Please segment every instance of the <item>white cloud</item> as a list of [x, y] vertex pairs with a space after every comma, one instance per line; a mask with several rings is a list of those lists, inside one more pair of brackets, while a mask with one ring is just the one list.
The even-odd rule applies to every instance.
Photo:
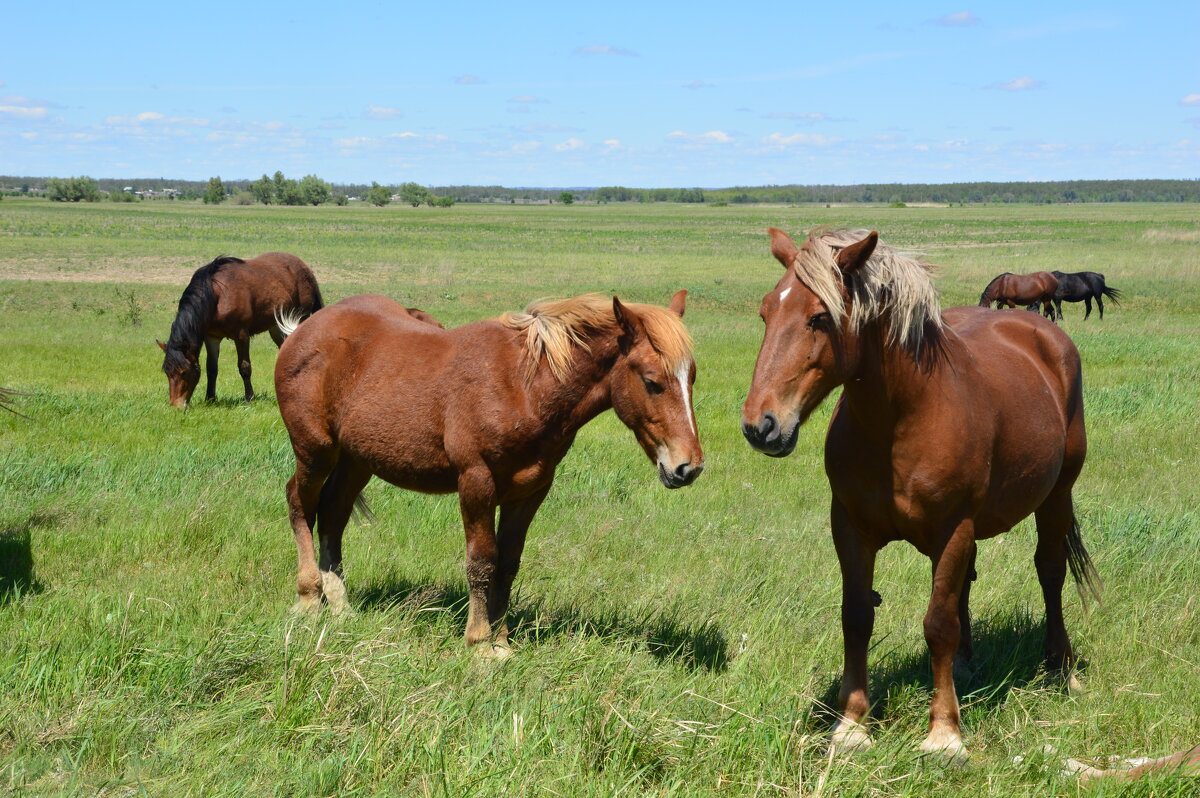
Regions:
[[512, 145], [511, 150], [514, 154], [522, 155], [532, 153], [541, 147], [543, 143], [536, 141], [524, 141]]
[[211, 123], [209, 119], [193, 117], [170, 117], [162, 113], [154, 111], [144, 111], [132, 116], [112, 115], [105, 117], [104, 122], [108, 125], [122, 127], [139, 126], [145, 124], [156, 124], [189, 127], [208, 127]]
[[622, 147], [620, 140], [616, 139], [607, 139], [603, 141], [603, 147], [600, 154], [608, 154], [620, 150]]
[[454, 77], [454, 83], [458, 85], [481, 85], [487, 83], [480, 76], [472, 74], [463, 74]]
[[1179, 104], [1186, 106], [1200, 106], [1200, 94], [1196, 93], [1189, 94], [1180, 99]]
[[788, 135], [776, 132], [763, 138], [763, 143], [774, 147], [803, 146], [817, 146], [822, 147], [827, 146], [837, 140], [822, 135], [798, 133]]
[[508, 100], [509, 103], [520, 104], [536, 104], [544, 101], [532, 95], [520, 95], [522, 96], [513, 97]]
[[611, 45], [598, 45], [595, 44], [578, 47], [572, 52], [576, 55], [610, 55], [636, 57], [637, 53], [628, 49], [616, 47]]
[[935, 24], [947, 27], [962, 27], [973, 26], [978, 24], [982, 21], [970, 11], [961, 11], [950, 13], [933, 20]]
[[21, 138], [32, 141], [38, 137], [38, 132], [27, 131], [19, 134]]
[[760, 118], [776, 120], [788, 120], [811, 123], [825, 121], [831, 121], [829, 117], [824, 113], [816, 112], [798, 113], [794, 112], [773, 112], [764, 114]]
[[586, 146], [580, 138], [572, 137], [556, 145], [554, 149], [559, 152], [566, 152], [580, 149]]
[[1036, 89], [1045, 85], [1043, 81], [1037, 80], [1028, 76], [1021, 76], [1007, 81], [991, 85], [990, 88], [997, 88], [1006, 91], [1020, 91]]
[[32, 120], [43, 119], [47, 117], [49, 113], [49, 109], [45, 107], [31, 107], [16, 105], [0, 105], [0, 117], [5, 117], [18, 120]]
[[400, 132], [387, 134], [386, 138], [393, 139], [407, 139], [420, 138], [420, 135], [411, 131]]
[[378, 120], [389, 120], [398, 118], [402, 115], [400, 109], [391, 107], [369, 105], [364, 108], [363, 117], [367, 119]]
[[717, 130], [710, 131], [698, 134], [690, 134], [678, 130], [667, 134], [667, 138], [673, 140], [682, 142], [693, 145], [718, 144], [726, 144], [731, 143], [735, 140], [723, 131]]

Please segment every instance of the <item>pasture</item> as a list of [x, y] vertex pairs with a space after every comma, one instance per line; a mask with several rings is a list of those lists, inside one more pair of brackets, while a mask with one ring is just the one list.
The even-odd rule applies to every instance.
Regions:
[[[1200, 743], [1200, 335], [1200, 208], [1178, 204], [928, 208], [639, 205], [524, 207], [212, 207], [181, 203], [67, 205], [5, 199], [0, 205], [0, 385], [27, 393], [18, 406], [31, 420], [0, 413], [0, 791], [42, 794], [520, 795], [1075, 795], [1046, 744], [1076, 758], [1165, 754]], [[915, 750], [926, 729], [931, 674], [920, 622], [930, 590], [927, 559], [901, 543], [880, 552], [875, 588], [882, 594], [870, 656], [876, 747], [850, 759], [828, 759], [824, 748], [841, 665], [840, 579], [828, 530], [828, 491], [820, 455], [832, 397], [803, 430], [794, 456], [773, 461], [747, 447], [737, 423], [762, 333], [757, 305], [779, 276], [765, 233], [773, 225], [798, 234], [823, 223], [877, 228], [886, 243], [923, 252], [941, 268], [942, 305], [975, 304], [984, 285], [1000, 272], [1099, 270], [1126, 297], [1100, 320], [1066, 304], [1064, 326], [1083, 354], [1089, 457], [1075, 494], [1084, 539], [1105, 582], [1105, 602], [1087, 611], [1070, 585], [1063, 594], [1086, 694], [1068, 695], [1038, 670], [1044, 628], [1031, 522], [981, 545], [972, 596], [976, 660], [958, 684], [970, 762], [958, 769], [923, 759]], [[376, 519], [346, 530], [346, 580], [353, 617], [293, 619], [295, 552], [282, 490], [294, 464], [270, 385], [275, 348], [266, 335], [252, 342], [258, 401], [245, 406], [233, 357], [223, 358], [216, 403], [170, 409], [159, 349], [191, 271], [224, 253], [248, 257], [270, 249], [296, 253], [314, 269], [327, 302], [374, 291], [431, 312], [448, 327], [523, 307], [529, 299], [596, 291], [663, 305], [679, 287], [690, 290], [686, 320], [697, 345], [696, 413], [708, 467], [693, 487], [666, 492], [629, 432], [609, 413], [583, 429], [532, 529], [514, 592], [514, 657], [501, 664], [480, 661], [464, 649], [463, 533], [455, 496], [425, 497], [373, 482], [367, 489]], [[1193, 795], [1196, 781], [1165, 775], [1122, 794]]]

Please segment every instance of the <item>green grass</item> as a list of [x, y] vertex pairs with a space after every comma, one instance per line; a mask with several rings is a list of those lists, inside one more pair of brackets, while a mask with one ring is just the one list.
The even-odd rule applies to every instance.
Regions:
[[[215, 208], [183, 203], [72, 206], [6, 199], [0, 205], [0, 384], [31, 393], [20, 405], [32, 422], [0, 413], [0, 793], [46, 794], [497, 794], [1074, 795], [1076, 788], [1041, 751], [1050, 742], [1067, 756], [1161, 755], [1200, 743], [1200, 473], [1195, 452], [1199, 434], [1200, 208], [1156, 205], [952, 208], [627, 206], [398, 208]], [[1087, 613], [1068, 591], [1068, 625], [1085, 667], [1086, 695], [1067, 696], [1037, 670], [1044, 624], [1029, 522], [981, 547], [973, 598], [978, 658], [960, 689], [970, 764], [950, 770], [915, 754], [924, 732], [931, 684], [920, 621], [928, 595], [928, 561], [902, 543], [881, 552], [876, 585], [884, 597], [870, 655], [877, 747], [857, 758], [830, 761], [822, 750], [841, 662], [838, 571], [827, 529], [828, 492], [819, 454], [831, 401], [805, 429], [795, 455], [779, 462], [751, 452], [737, 422], [762, 332], [756, 306], [778, 276], [764, 233], [769, 224], [798, 233], [821, 223], [879, 228], [886, 242], [926, 252], [941, 268], [945, 305], [971, 303], [995, 273], [1050, 268], [1103, 271], [1128, 299], [1083, 323], [1081, 304], [1063, 309], [1084, 359], [1090, 457], [1075, 494], [1087, 542], [1106, 584], [1105, 603]], [[386, 293], [454, 325], [520, 307], [534, 297], [599, 291], [661, 304], [683, 286], [698, 356], [697, 415], [709, 467], [692, 489], [665, 492], [630, 435], [609, 413], [583, 430], [533, 528], [516, 590], [516, 657], [499, 667], [478, 661], [462, 648], [465, 596], [462, 531], [454, 497], [426, 497], [374, 483], [368, 490], [378, 518], [346, 533], [347, 582], [356, 614], [348, 619], [291, 620], [296, 556], [282, 496], [291, 454], [271, 393], [274, 347], [264, 335], [252, 345], [259, 401], [245, 407], [232, 357], [223, 361], [218, 404], [170, 410], [158, 347], [190, 272], [222, 252], [247, 256], [274, 249], [300, 254], [320, 278], [327, 301], [366, 291]], [[1165, 776], [1130, 794], [1192, 795], [1196, 782]]]

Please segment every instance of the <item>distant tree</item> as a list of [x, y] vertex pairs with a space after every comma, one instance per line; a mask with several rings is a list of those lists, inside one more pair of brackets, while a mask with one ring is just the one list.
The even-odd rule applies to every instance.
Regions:
[[219, 204], [224, 201], [226, 197], [225, 188], [219, 176], [209, 178], [203, 197], [204, 204]]
[[282, 172], [277, 170], [274, 174], [273, 179], [273, 185], [275, 201], [278, 204], [285, 204], [286, 192], [286, 179]]
[[402, 201], [408, 203], [414, 207], [417, 207], [428, 199], [429, 192], [426, 188], [415, 182], [408, 182], [399, 186], [398, 192]]
[[299, 189], [305, 203], [315, 206], [329, 201], [332, 194], [330, 184], [315, 175], [309, 174], [300, 180]]
[[282, 204], [292, 206], [302, 205], [306, 204], [306, 200], [300, 186], [299, 182], [293, 179], [285, 179], [283, 183], [283, 197]]
[[51, 178], [47, 184], [47, 194], [50, 200], [76, 202], [83, 201], [94, 202], [101, 198], [97, 182], [92, 178], [84, 176], [63, 179]]
[[274, 189], [274, 185], [270, 177], [264, 174], [260, 178], [251, 184], [250, 189], [258, 202], [267, 205], [272, 204], [275, 197]]
[[574, 203], [575, 199], [574, 195], [572, 193], [564, 191], [559, 194], [558, 197], [559, 202], [565, 205], [570, 205]]
[[345, 193], [342, 192], [338, 192], [333, 195], [333, 201], [336, 206], [344, 206], [348, 205], [349, 199]]
[[382, 186], [376, 182], [372, 182], [371, 187], [368, 192], [367, 199], [371, 204], [379, 207], [383, 207], [391, 202], [392, 190], [388, 187]]
[[454, 197], [448, 196], [435, 196], [431, 195], [430, 205], [436, 207], [452, 207], [456, 201]]
[[238, 191], [233, 195], [232, 200], [235, 205], [239, 205], [246, 206], [255, 204], [256, 198], [252, 192], [248, 191]]

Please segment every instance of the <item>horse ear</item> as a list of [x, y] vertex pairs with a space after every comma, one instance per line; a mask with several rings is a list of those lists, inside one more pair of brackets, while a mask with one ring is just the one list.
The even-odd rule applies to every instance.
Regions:
[[685, 289], [681, 289], [674, 294], [669, 304], [669, 309], [674, 312], [680, 317], [684, 317], [686, 299], [688, 291]]
[[155, 339], [157, 344], [163, 352], [167, 352], [166, 351], [167, 348], [165, 344], [157, 339]]
[[645, 335], [641, 320], [636, 314], [620, 302], [618, 298], [614, 296], [613, 301], [614, 316], [621, 331], [618, 337], [618, 345], [623, 355], [627, 354], [636, 342]]
[[878, 235], [877, 231], [873, 231], [863, 239], [840, 250], [837, 255], [837, 265], [843, 273], [850, 274], [862, 267], [868, 260], [872, 254], [878, 242]]
[[771, 241], [771, 249], [772, 253], [785, 269], [790, 268], [798, 255], [799, 250], [789, 235], [785, 232], [772, 226], [768, 231]]

